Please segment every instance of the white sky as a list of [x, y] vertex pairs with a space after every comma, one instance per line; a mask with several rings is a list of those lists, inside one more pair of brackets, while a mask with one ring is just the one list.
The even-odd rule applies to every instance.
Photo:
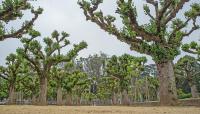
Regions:
[[[53, 30], [58, 30], [59, 32], [64, 31], [70, 34], [69, 40], [73, 43], [77, 43], [83, 40], [88, 43], [88, 48], [81, 51], [79, 56], [86, 57], [90, 54], [98, 53], [101, 51], [109, 55], [121, 55], [125, 53], [130, 54], [134, 56], [141, 56], [141, 54], [135, 52], [130, 50], [128, 45], [119, 41], [113, 36], [110, 35], [102, 30], [95, 24], [85, 20], [85, 16], [84, 16], [82, 11], [77, 4], [77, 0], [39, 0], [33, 3], [35, 4], [33, 5], [42, 7], [44, 10], [43, 14], [39, 16], [38, 20], [35, 22], [35, 26], [36, 30], [38, 30], [42, 33], [41, 42], [43, 37], [49, 36]], [[11, 53], [15, 52], [17, 47], [21, 46], [19, 39], [7, 39], [7, 40], [0, 42], [0, 65], [4, 65], [6, 56]], [[114, 13], [116, 9], [116, 0], [104, 0], [104, 2], [100, 8], [107, 14], [111, 14], [117, 17], [120, 17]], [[144, 23], [148, 22], [148, 17], [144, 15], [143, 10], [143, 6], [144, 0], [135, 0], [135, 4], [137, 8], [139, 17], [138, 19], [139, 23]], [[200, 36], [200, 30], [192, 34], [189, 38], [185, 38], [183, 42], [189, 42], [192, 40], [197, 40]], [[17, 21], [9, 24], [14, 25], [13, 27], [17, 28], [22, 22]], [[27, 14], [23, 19], [31, 19], [31, 15]], [[116, 22], [117, 25], [120, 26], [121, 22], [119, 18]], [[148, 55], [148, 63], [154, 63]], [[184, 10], [187, 10], [189, 6], [189, 3], [185, 5]], [[190, 0], [193, 2], [199, 2], [199, 0]], [[199, 24], [199, 19], [198, 22]]]

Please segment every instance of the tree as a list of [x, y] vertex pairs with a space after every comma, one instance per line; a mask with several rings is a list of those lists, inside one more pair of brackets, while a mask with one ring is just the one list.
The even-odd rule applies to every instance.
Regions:
[[62, 98], [63, 94], [62, 93], [62, 87], [64, 79], [67, 74], [65, 74], [64, 70], [60, 68], [54, 67], [53, 66], [51, 73], [53, 81], [54, 79], [57, 85], [57, 105], [62, 105], [63, 103], [63, 99]]
[[[0, 41], [2, 41], [9, 38], [21, 38], [22, 35], [27, 33], [28, 31], [32, 26], [37, 19], [40, 14], [41, 14], [43, 10], [42, 8], [37, 8], [39, 9], [35, 10], [34, 9], [28, 1], [29, 0], [4, 0], [0, 5]], [[29, 21], [25, 21], [22, 25], [20, 29], [16, 30], [13, 29], [8, 32], [8, 29], [7, 31], [6, 26], [9, 22], [22, 18], [24, 14], [23, 15], [23, 11], [28, 11], [31, 10], [31, 13], [35, 16]]]
[[41, 35], [40, 34], [39, 32], [34, 30], [31, 30], [30, 29], [29, 34], [31, 38], [24, 38], [21, 40], [24, 45], [24, 47], [23, 48], [19, 48], [17, 49], [17, 53], [23, 58], [27, 60], [30, 64], [31, 68], [34, 69], [39, 77], [40, 84], [39, 101], [39, 105], [45, 105], [47, 104], [46, 100], [47, 96], [47, 85], [50, 72], [52, 66], [55, 66], [63, 62], [68, 62], [72, 60], [73, 58], [77, 56], [78, 52], [87, 47], [87, 46], [86, 42], [82, 42], [77, 45], [74, 44], [74, 48], [67, 53], [68, 54], [63, 54], [61, 53], [61, 49], [65, 48], [66, 46], [70, 44], [70, 42], [65, 38], [69, 36], [70, 35], [65, 32], [62, 32], [61, 35], [56, 31], [54, 31], [51, 35], [51, 37], [48, 37], [44, 38], [44, 41], [45, 45], [44, 50], [41, 49], [43, 49], [41, 44], [39, 43], [40, 42], [34, 39]]
[[[197, 24], [197, 19], [200, 15], [200, 4], [196, 3], [192, 4], [190, 9], [184, 13], [186, 20], [179, 19], [177, 15], [183, 7], [189, 0], [162, 0], [158, 1], [154, 0], [146, 0], [147, 4], [144, 5], [144, 11], [146, 15], [150, 17], [150, 20], [148, 24], [140, 25], [139, 24], [137, 19], [138, 15], [136, 8], [134, 5], [133, 0], [117, 0], [117, 8], [116, 12], [120, 15], [123, 25], [124, 25], [122, 29], [118, 29], [114, 22], [116, 18], [110, 15], [104, 16], [103, 12], [98, 10], [99, 5], [104, 1], [102, 0], [90, 0], [90, 2], [83, 0], [79, 0], [78, 3], [83, 10], [87, 20], [89, 20], [96, 24], [102, 29], [112, 35], [116, 36], [117, 39], [130, 45], [130, 49], [138, 52], [144, 54], [151, 56], [155, 62], [157, 67], [159, 77], [160, 89], [160, 105], [172, 105], [177, 103], [177, 95], [175, 83], [174, 71], [172, 62], [177, 55], [179, 55], [179, 49], [183, 38], [188, 36], [200, 27]], [[192, 23], [192, 29], [185, 31], [185, 30], [190, 22]], [[154, 7], [154, 14], [149, 7], [150, 5]]]
[[29, 71], [22, 74], [24, 75], [20, 77], [22, 78], [19, 84], [22, 84], [19, 86], [22, 86], [18, 89], [23, 92], [23, 96], [25, 96], [27, 98], [31, 98], [31, 101], [32, 105], [36, 105], [37, 104], [37, 100], [39, 88], [39, 80], [36, 72], [29, 68], [28, 70]]
[[146, 61], [146, 58], [144, 57], [134, 57], [130, 55], [126, 54], [123, 55], [119, 57], [115, 56], [112, 56], [110, 60], [108, 62], [106, 66], [106, 70], [108, 74], [108, 76], [113, 77], [113, 78], [118, 80], [119, 82], [120, 91], [122, 95], [122, 98], [123, 104], [127, 105], [131, 104], [129, 103], [128, 92], [128, 88], [130, 87], [131, 81], [133, 77], [137, 77], [141, 75], [140, 74], [142, 70], [143, 66]]
[[[68, 98], [67, 103], [68, 105], [72, 105], [72, 93], [73, 95], [73, 96], [78, 95], [79, 98], [78, 103], [79, 105], [80, 103], [80, 98], [85, 91], [87, 89], [88, 89], [90, 84], [87, 74], [81, 71], [77, 70], [76, 70], [71, 73], [70, 74], [70, 75], [65, 78], [63, 83], [63, 87], [67, 92], [68, 97], [67, 100]], [[73, 93], [74, 91], [74, 94]]]
[[14, 54], [10, 54], [6, 59], [7, 61], [6, 63], [7, 67], [0, 66], [0, 77], [6, 80], [7, 80], [8, 86], [8, 90], [9, 88], [8, 93], [9, 97], [7, 98], [9, 99], [8, 104], [14, 104], [15, 102], [15, 90], [17, 79], [20, 75], [20, 73], [22, 73], [23, 60], [21, 59], [20, 58], [18, 55]]
[[7, 85], [7, 81], [4, 79], [0, 77], [0, 88], [1, 86], [0, 91], [0, 100], [2, 100], [6, 98], [8, 98], [8, 92], [7, 89], [8, 91], [7, 87], [8, 89]]
[[174, 72], [177, 74], [177, 78], [179, 79], [183, 78], [183, 79], [187, 80], [188, 83], [190, 87], [191, 91], [192, 97], [195, 98], [199, 97], [199, 94], [197, 88], [197, 77], [198, 77], [200, 73], [198, 67], [199, 64], [198, 63], [194, 57], [188, 56], [187, 55], [179, 59], [177, 63], [176, 62], [175, 67], [177, 72]]
[[111, 98], [112, 102], [112, 105], [116, 105], [117, 103], [117, 94], [119, 91], [119, 80], [115, 78], [108, 75], [109, 76], [104, 76], [102, 77], [100, 82], [98, 86], [98, 93], [105, 97], [107, 97]]
[[145, 87], [145, 91], [144, 89], [146, 96], [146, 100], [148, 100], [153, 101], [158, 100], [158, 88], [159, 86], [157, 73], [156, 66], [155, 64], [148, 64], [150, 65], [146, 65], [145, 64], [144, 71], [142, 71], [141, 77], [144, 83], [145, 84], [141, 86]]
[[56, 83], [57, 95], [57, 105], [63, 105], [63, 92], [64, 80], [73, 73], [74, 67], [73, 63], [71, 62], [67, 62], [69, 63], [62, 63], [65, 65], [63, 69], [63, 66], [61, 64], [53, 67], [51, 70], [51, 78], [53, 81], [54, 79]]
[[76, 102], [79, 106], [81, 103], [81, 99], [84, 94], [88, 92], [86, 91], [89, 90], [91, 83], [89, 79], [87, 74], [84, 72], [77, 70], [70, 76], [72, 77], [74, 81], [73, 80], [74, 84], [73, 88], [74, 94], [75, 94], [77, 98], [76, 97]]
[[91, 55], [87, 58], [80, 58], [80, 62], [82, 63], [83, 69], [88, 75], [88, 76], [92, 77], [96, 77], [98, 81], [99, 78], [101, 78], [99, 77], [103, 75], [105, 71], [104, 72], [105, 64], [105, 63], [107, 59], [107, 55], [103, 53], [99, 54], [101, 55], [95, 54], [96, 55]]
[[145, 65], [144, 70], [141, 75], [142, 77], [146, 76], [159, 77], [157, 76], [158, 74], [156, 69], [156, 65], [154, 64], [148, 64], [150, 65]]
[[104, 77], [105, 72], [105, 68], [106, 60], [108, 59], [106, 54], [102, 53], [99, 54], [89, 55], [89, 57], [85, 58], [80, 58], [79, 62], [82, 64], [82, 68], [84, 72], [86, 72], [90, 79], [91, 83], [90, 88], [91, 88], [90, 93], [90, 101], [93, 100], [94, 102], [92, 103], [95, 103], [95, 98], [99, 97], [98, 96], [98, 92], [97, 92], [99, 87], [98, 86], [100, 82], [99, 82], [101, 79], [103, 75]]

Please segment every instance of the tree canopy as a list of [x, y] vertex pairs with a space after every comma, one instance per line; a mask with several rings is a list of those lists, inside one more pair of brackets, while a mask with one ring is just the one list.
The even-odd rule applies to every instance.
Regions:
[[[32, 28], [32, 27], [34, 23], [37, 19], [40, 14], [42, 13], [43, 9], [41, 8], [39, 8], [35, 10], [33, 6], [27, 1], [29, 0], [4, 0], [0, 5], [0, 41], [2, 41], [9, 38], [21, 38], [24, 33], [25, 35], [28, 31], [28, 29]], [[28, 21], [25, 21], [22, 25], [18, 30], [13, 29], [13, 28], [10, 30], [7, 29], [7, 26], [9, 22], [14, 21], [23, 17], [23, 11], [32, 11], [30, 12], [34, 15], [32, 19]]]

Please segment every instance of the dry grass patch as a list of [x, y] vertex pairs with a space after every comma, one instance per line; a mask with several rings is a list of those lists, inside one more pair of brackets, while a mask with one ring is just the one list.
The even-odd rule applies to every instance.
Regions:
[[76, 106], [78, 107], [70, 106], [0, 106], [0, 114], [200, 114], [200, 108], [196, 107], [122, 107], [118, 106], [114, 107], [110, 106], [106, 107], [107, 106], [100, 106], [96, 107], [90, 106]]

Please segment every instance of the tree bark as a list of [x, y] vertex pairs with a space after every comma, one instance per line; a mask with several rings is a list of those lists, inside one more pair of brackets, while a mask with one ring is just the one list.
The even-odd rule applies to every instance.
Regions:
[[145, 79], [145, 98], [146, 96], [145, 101], [150, 101], [149, 88], [149, 84], [146, 76]]
[[10, 105], [15, 104], [15, 85], [13, 83], [9, 85], [9, 91], [8, 104]]
[[192, 99], [193, 98], [198, 98], [199, 96], [199, 95], [196, 85], [193, 84], [190, 88], [191, 88]]
[[68, 93], [67, 96], [67, 105], [70, 105], [68, 106], [72, 105], [72, 97], [71, 93]]
[[177, 103], [177, 96], [175, 80], [174, 72], [173, 63], [172, 61], [165, 61], [167, 62], [160, 63], [156, 63], [158, 72], [160, 86], [159, 88], [160, 104], [161, 105], [176, 105]]
[[34, 93], [32, 96], [32, 105], [36, 105], [37, 101], [36, 100], [36, 95]]
[[47, 105], [47, 77], [45, 76], [41, 77], [40, 78], [40, 87], [39, 100], [39, 104], [37, 105], [45, 106], [43, 105]]
[[80, 106], [81, 104], [81, 95], [78, 95], [77, 98], [77, 105]]
[[116, 93], [114, 91], [112, 94], [112, 105], [116, 105], [117, 104]]
[[123, 93], [122, 97], [123, 105], [129, 105], [130, 103], [128, 95], [128, 91], [126, 90], [124, 90]]
[[62, 99], [63, 101], [62, 96], [63, 96], [62, 93], [62, 88], [60, 83], [58, 83], [57, 92], [57, 105], [63, 105]]

